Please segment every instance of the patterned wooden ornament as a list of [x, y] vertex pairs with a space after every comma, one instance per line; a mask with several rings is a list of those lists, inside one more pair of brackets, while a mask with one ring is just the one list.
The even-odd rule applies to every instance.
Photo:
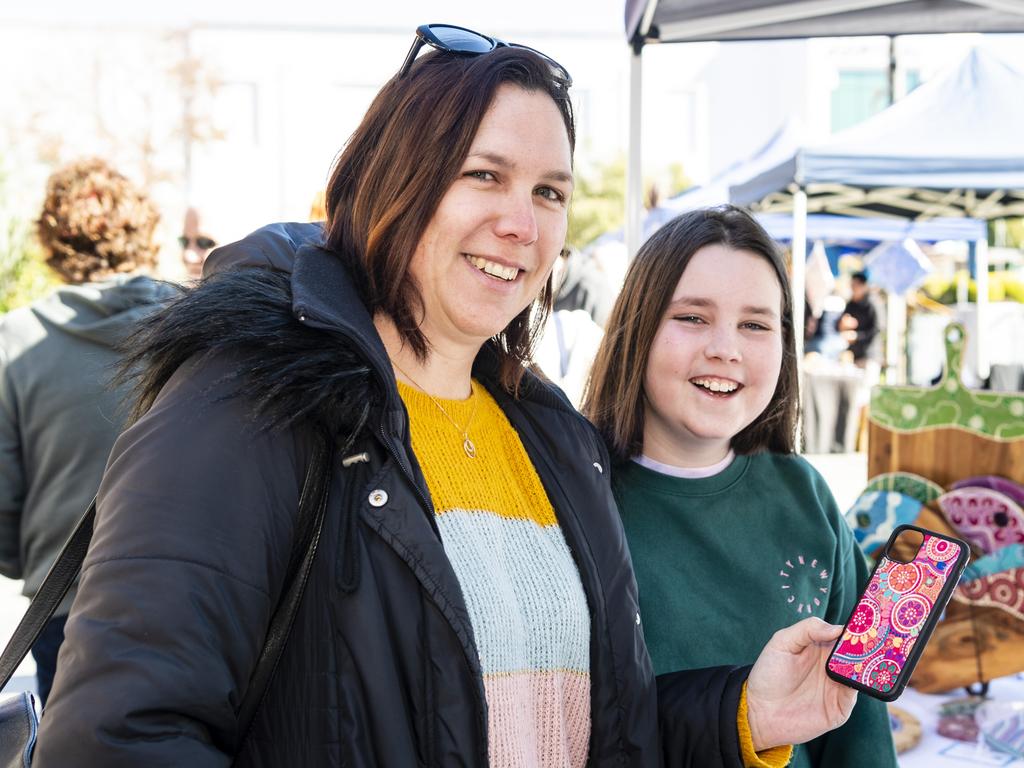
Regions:
[[989, 488], [966, 487], [949, 491], [938, 499], [938, 503], [948, 520], [963, 537], [987, 554], [1012, 544], [1024, 543], [1024, 510], [1006, 495]]
[[1014, 500], [1019, 506], [1024, 507], [1024, 486], [1006, 478], [996, 475], [983, 475], [960, 480], [952, 484], [951, 489], [957, 489], [971, 487], [989, 488], [1004, 494]]
[[[977, 606], [996, 607], [1024, 622], [1024, 568], [1014, 568], [967, 582], [960, 585], [953, 594], [953, 600], [972, 603]], [[1024, 667], [1024, 651], [1021, 656]]]

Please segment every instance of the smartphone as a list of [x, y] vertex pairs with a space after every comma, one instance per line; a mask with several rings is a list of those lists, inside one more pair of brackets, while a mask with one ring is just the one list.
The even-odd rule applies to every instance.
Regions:
[[[830, 678], [886, 702], [894, 701], [901, 695], [927, 642], [967, 564], [970, 553], [967, 543], [958, 539], [911, 525], [900, 525], [890, 536], [869, 580], [826, 663], [826, 672]], [[904, 541], [916, 535], [911, 532], [919, 533], [922, 539], [913, 559], [901, 560], [893, 553], [893, 544], [903, 536], [900, 551], [907, 551]]]

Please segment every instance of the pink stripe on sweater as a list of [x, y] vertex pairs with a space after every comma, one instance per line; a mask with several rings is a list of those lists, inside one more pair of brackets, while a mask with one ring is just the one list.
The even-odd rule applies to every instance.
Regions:
[[590, 678], [588, 674], [568, 671], [520, 672], [484, 676], [484, 680], [488, 709], [490, 768], [581, 768], [586, 764], [590, 733]]

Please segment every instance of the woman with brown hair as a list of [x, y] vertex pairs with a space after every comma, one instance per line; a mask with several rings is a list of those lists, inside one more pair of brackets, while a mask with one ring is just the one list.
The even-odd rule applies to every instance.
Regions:
[[[38, 765], [227, 765], [241, 740], [237, 764], [257, 766], [588, 766], [739, 765], [744, 754], [818, 733], [843, 721], [853, 701], [848, 691], [829, 684], [817, 659], [836, 629], [818, 622], [781, 632], [754, 668], [713, 668], [654, 681], [646, 654], [629, 558], [606, 476], [608, 458], [598, 435], [527, 363], [551, 301], [550, 270], [565, 242], [574, 132], [566, 70], [545, 55], [455, 27], [422, 26], [401, 70], [382, 89], [335, 166], [327, 193], [329, 217], [321, 239], [317, 225], [272, 226], [212, 256], [207, 269], [222, 269], [153, 323], [134, 361], [142, 366], [138, 419], [115, 445], [100, 494], [96, 531], [39, 741]], [[284, 653], [249, 732], [238, 715], [292, 558], [304, 473], [324, 443], [332, 455], [321, 541]], [[424, 43], [438, 50], [417, 58]]]

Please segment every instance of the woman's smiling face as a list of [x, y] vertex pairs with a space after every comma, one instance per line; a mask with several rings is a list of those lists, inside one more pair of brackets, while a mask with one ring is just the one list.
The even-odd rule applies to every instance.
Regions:
[[562, 115], [548, 94], [528, 91], [514, 85], [500, 86], [478, 129], [458, 177], [448, 189], [419, 241], [409, 268], [423, 297], [424, 313], [421, 330], [433, 346], [441, 342], [479, 345], [498, 333], [539, 295], [565, 242], [568, 205], [573, 188], [570, 145]]
[[703, 247], [694, 254], [680, 278], [653, 341], [644, 376], [644, 454], [661, 462], [683, 466], [709, 466], [725, 457], [733, 437], [754, 421], [768, 406], [779, 380], [784, 349], [781, 319], [782, 290], [771, 262], [756, 253], [716, 244]]

